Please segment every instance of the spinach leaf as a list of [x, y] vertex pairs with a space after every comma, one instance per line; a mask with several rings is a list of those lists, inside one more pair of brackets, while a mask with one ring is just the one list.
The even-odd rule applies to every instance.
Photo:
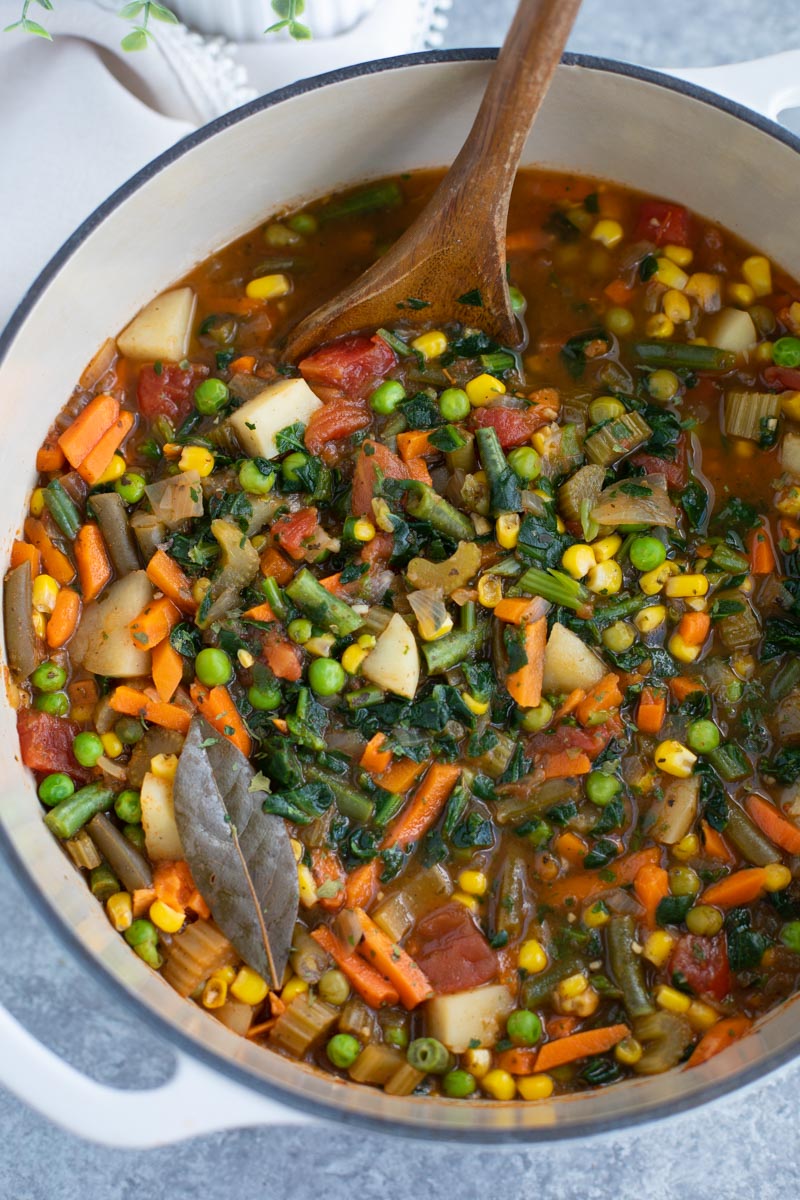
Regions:
[[620, 848], [617, 843], [609, 839], [601, 838], [584, 857], [583, 862], [585, 869], [602, 868], [612, 861], [620, 853]]
[[455, 847], [461, 849], [488, 848], [494, 845], [494, 835], [491, 822], [481, 817], [479, 813], [473, 811], [466, 820], [456, 827], [452, 835], [452, 842]]
[[706, 519], [709, 499], [707, 491], [697, 479], [690, 479], [680, 495], [679, 502], [685, 513], [692, 529], [699, 530]]
[[578, 380], [583, 376], [587, 361], [586, 354], [587, 347], [594, 342], [600, 341], [605, 344], [607, 354], [610, 343], [608, 335], [604, 329], [597, 328], [584, 333], [575, 335], [566, 342], [560, 353], [561, 361], [573, 379]]
[[769, 944], [769, 939], [761, 933], [751, 929], [751, 912], [745, 908], [734, 908], [728, 913], [725, 923], [726, 939], [730, 968], [735, 973], [751, 970], [759, 966], [762, 957]]
[[296, 451], [307, 453], [304, 440], [305, 430], [304, 424], [298, 421], [278, 431], [275, 436], [275, 442], [278, 455], [282, 455], [289, 452]]
[[760, 656], [762, 662], [770, 661], [788, 651], [795, 653], [800, 653], [800, 625], [781, 618], [775, 617], [767, 620], [764, 629], [764, 634]]
[[800, 747], [791, 747], [787, 746], [780, 749], [771, 761], [762, 761], [760, 768], [763, 773], [775, 778], [777, 782], [787, 786], [792, 785], [800, 779]]
[[410, 429], [430, 429], [445, 423], [440, 411], [434, 400], [425, 392], [419, 392], [403, 403], [400, 410], [406, 418]]

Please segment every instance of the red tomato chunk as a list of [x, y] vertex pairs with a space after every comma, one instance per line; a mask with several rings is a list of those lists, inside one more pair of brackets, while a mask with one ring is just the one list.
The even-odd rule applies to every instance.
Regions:
[[163, 415], [175, 425], [183, 421], [192, 410], [195, 387], [209, 374], [207, 367], [194, 364], [185, 369], [178, 364], [164, 363], [160, 364], [148, 364], [142, 367], [139, 376], [137, 393], [139, 409], [143, 416], [151, 422]]
[[409, 941], [408, 952], [429, 980], [436, 993], [447, 994], [479, 986], [495, 978], [499, 968], [497, 956], [465, 907], [459, 903], [451, 903], [434, 911], [420, 921]]
[[338, 388], [349, 397], [362, 397], [381, 379], [390, 371], [397, 361], [396, 356], [390, 347], [378, 336], [372, 337], [355, 336], [344, 338], [320, 349], [297, 364], [307, 384]]
[[635, 240], [645, 240], [653, 242], [658, 246], [671, 244], [685, 246], [689, 244], [691, 228], [690, 215], [685, 207], [656, 200], [647, 200], [642, 203], [633, 236]]
[[74, 737], [79, 731], [77, 726], [61, 717], [55, 716], [26, 707], [17, 713], [17, 726], [23, 763], [31, 770], [42, 773], [65, 772], [83, 781], [90, 776], [76, 761], [72, 748]]
[[471, 422], [473, 428], [492, 426], [495, 430], [503, 450], [526, 443], [534, 431], [547, 423], [548, 417], [541, 409], [531, 408], [526, 410], [497, 406], [481, 408], [473, 412]]
[[688, 985], [697, 996], [706, 996], [721, 1002], [731, 989], [731, 977], [725, 937], [721, 935], [712, 938], [688, 934], [681, 937], [673, 953], [670, 964], [671, 974], [683, 976]]

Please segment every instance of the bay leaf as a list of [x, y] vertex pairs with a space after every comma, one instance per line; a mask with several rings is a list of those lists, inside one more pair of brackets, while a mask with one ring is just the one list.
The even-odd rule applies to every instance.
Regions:
[[215, 922], [247, 963], [275, 987], [279, 987], [288, 960], [299, 903], [296, 863], [284, 820], [261, 810], [266, 793], [249, 789], [256, 775], [247, 758], [228, 739], [215, 737], [213, 728], [198, 714], [192, 720], [178, 763], [173, 794], [176, 821], [186, 859], [199, 890], [209, 906]]

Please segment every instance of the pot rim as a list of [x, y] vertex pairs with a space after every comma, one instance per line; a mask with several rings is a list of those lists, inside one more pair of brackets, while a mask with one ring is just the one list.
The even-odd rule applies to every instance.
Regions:
[[[203, 1045], [124, 986], [93, 953], [60, 913], [3, 828], [0, 832], [0, 853], [40, 915], [97, 980], [124, 1002], [126, 1008], [156, 1036], [236, 1083], [285, 1106], [319, 1118], [380, 1133], [455, 1143], [502, 1144], [572, 1139], [619, 1131], [619, 1118], [590, 1117], [570, 1124], [485, 1130], [478, 1125], [443, 1128], [395, 1117], [392, 1121], [346, 1110], [339, 1106], [290, 1092]], [[426, 64], [492, 61], [498, 54], [497, 48], [467, 48], [450, 50], [431, 50], [366, 62], [314, 76], [262, 96], [224, 114], [187, 135], [135, 173], [92, 212], [65, 241], [29, 286], [0, 334], [0, 368], [16, 338], [16, 332], [59, 271], [106, 217], [173, 162], [220, 132], [282, 102], [354, 78]], [[564, 53], [561, 64], [627, 77], [678, 93], [726, 113], [800, 153], [800, 137], [747, 107], [696, 85], [651, 69], [593, 55]], [[626, 1128], [683, 1113], [750, 1084], [795, 1058], [800, 1051], [800, 1034], [796, 1043], [773, 1051], [716, 1082], [710, 1082], [697, 1094], [679, 1095], [626, 1115]]]

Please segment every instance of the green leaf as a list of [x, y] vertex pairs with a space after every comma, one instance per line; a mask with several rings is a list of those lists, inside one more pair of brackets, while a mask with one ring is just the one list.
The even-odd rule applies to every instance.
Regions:
[[52, 0], [36, 0], [37, 3], [43, 8], [48, 11], [53, 11], [53, 5]]
[[121, 46], [127, 52], [131, 52], [140, 51], [146, 49], [148, 44], [148, 36], [147, 31], [143, 28], [137, 28], [132, 31], [121, 40]]
[[264, 30], [264, 34], [276, 33], [286, 28], [289, 24], [288, 20], [282, 20], [270, 26]]
[[292, 4], [291, 0], [271, 0], [271, 8], [281, 18], [288, 18], [293, 17], [296, 10], [296, 6]]
[[310, 40], [312, 36], [311, 30], [305, 25], [296, 21], [289, 22], [289, 33], [291, 37], [298, 41], [305, 40]]
[[168, 8], [155, 2], [151, 2], [150, 15], [155, 19], [164, 23], [174, 24], [178, 24], [178, 19], [174, 13]]
[[29, 19], [25, 19], [20, 23], [24, 32], [52, 41], [52, 36], [45, 28], [38, 23]]
[[20, 20], [4, 27], [4, 32], [10, 32], [22, 26], [22, 21]]
[[121, 18], [128, 20], [135, 20], [145, 7], [144, 0], [132, 0], [132, 2], [125, 4], [118, 14]]
[[474, 289], [456, 298], [458, 303], [467, 306], [480, 308], [484, 306], [481, 293], [479, 289]]

